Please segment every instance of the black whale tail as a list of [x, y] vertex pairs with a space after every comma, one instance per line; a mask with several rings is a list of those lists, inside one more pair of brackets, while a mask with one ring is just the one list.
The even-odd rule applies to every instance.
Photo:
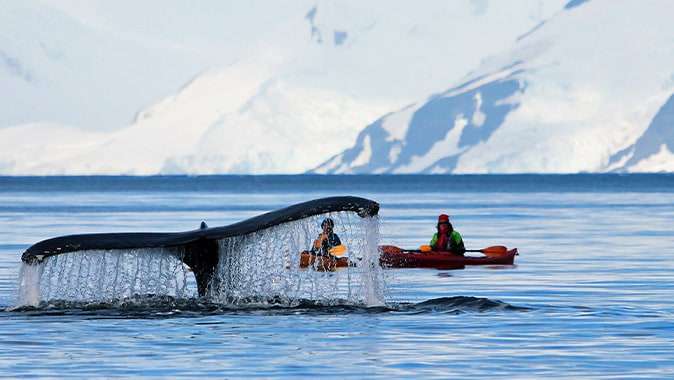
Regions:
[[317, 199], [297, 204], [261, 215], [227, 226], [209, 228], [204, 221], [197, 230], [171, 233], [105, 233], [72, 235], [57, 237], [41, 241], [29, 247], [22, 255], [22, 261], [28, 265], [37, 265], [48, 257], [70, 252], [101, 250], [105, 251], [126, 250], [142, 248], [171, 248], [185, 264], [191, 268], [194, 274], [200, 296], [206, 295], [211, 287], [216, 269], [219, 264], [219, 240], [248, 234], [293, 221], [313, 216], [332, 212], [351, 211], [363, 218], [378, 215], [379, 207], [377, 202], [363, 198], [350, 196], [341, 196]]

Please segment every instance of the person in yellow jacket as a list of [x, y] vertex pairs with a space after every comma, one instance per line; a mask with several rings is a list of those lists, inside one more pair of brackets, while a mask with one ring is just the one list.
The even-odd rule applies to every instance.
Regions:
[[466, 249], [460, 233], [454, 229], [452, 225], [449, 221], [449, 216], [445, 214], [440, 214], [438, 218], [437, 231], [432, 238], [430, 242], [430, 245], [433, 251], [449, 251], [457, 255], [464, 255]]
[[329, 256], [329, 250], [336, 246], [341, 245], [341, 241], [338, 235], [333, 231], [334, 227], [334, 221], [330, 218], [326, 218], [321, 224], [323, 232], [319, 234], [317, 238], [314, 243], [314, 247], [312, 248], [311, 253], [321, 256]]

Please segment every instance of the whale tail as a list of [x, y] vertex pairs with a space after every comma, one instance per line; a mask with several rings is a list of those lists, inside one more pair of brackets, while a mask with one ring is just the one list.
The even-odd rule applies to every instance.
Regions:
[[22, 255], [22, 261], [28, 265], [38, 265], [49, 257], [71, 252], [86, 251], [121, 252], [134, 249], [151, 248], [174, 248], [165, 251], [175, 253], [181, 261], [193, 271], [200, 296], [207, 295], [213, 283], [214, 275], [219, 264], [220, 256], [219, 241], [225, 239], [249, 234], [282, 224], [326, 213], [347, 211], [355, 213], [362, 218], [378, 215], [379, 207], [377, 202], [363, 198], [346, 196], [318, 199], [297, 204], [248, 219], [231, 225], [211, 228], [202, 222], [198, 229], [184, 232], [166, 233], [143, 232], [86, 234], [62, 236], [44, 240], [30, 246]]

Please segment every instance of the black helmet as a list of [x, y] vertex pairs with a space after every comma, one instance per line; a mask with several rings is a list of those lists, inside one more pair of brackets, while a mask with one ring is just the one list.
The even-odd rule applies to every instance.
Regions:
[[333, 228], [334, 226], [334, 222], [331, 218], [327, 218], [323, 220], [321, 224], [321, 227], [327, 224], [330, 228]]

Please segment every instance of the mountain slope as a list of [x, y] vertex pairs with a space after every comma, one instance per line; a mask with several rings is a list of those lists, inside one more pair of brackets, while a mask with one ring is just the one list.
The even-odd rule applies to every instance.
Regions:
[[[3, 174], [125, 174], [302, 173], [351, 145], [362, 128], [383, 114], [435, 92], [447, 83], [455, 82], [487, 56], [499, 51], [563, 6], [566, 0], [521, 0], [509, 2], [465, 1], [450, 2], [435, 0], [418, 4], [405, 1], [374, 0], [367, 2], [331, 1], [314, 4], [293, 2], [292, 11], [276, 12], [278, 18], [265, 29], [257, 31], [232, 53], [227, 65], [217, 65], [197, 76], [177, 93], [141, 111], [130, 125], [93, 136], [79, 133], [76, 128], [64, 128], [58, 123], [22, 124], [0, 128], [0, 166]], [[86, 2], [64, 10], [61, 2], [50, 2], [63, 17], [54, 22], [77, 25], [78, 36], [59, 35], [57, 28], [48, 30], [53, 38], [86, 46], [80, 39], [117, 46], [126, 42], [143, 42], [153, 58], [157, 49], [166, 52], [165, 40], [157, 41], [165, 30], [176, 36], [180, 49], [192, 48], [212, 58], [188, 62], [206, 65], [219, 59], [217, 52], [207, 55], [207, 46], [220, 47], [213, 41], [198, 41], [190, 47], [190, 39], [162, 24], [162, 17], [146, 17], [149, 31], [155, 22], [160, 32], [140, 33], [131, 12], [127, 21], [121, 16], [125, 11], [108, 4], [101, 15], [96, 13], [96, 4]], [[49, 99], [60, 96], [94, 119], [107, 106], [95, 103], [97, 97], [61, 89], [49, 95]], [[156, 83], [156, 76], [148, 76], [127, 89], [130, 94], [141, 95]], [[35, 28], [36, 45], [53, 46], [53, 41]], [[52, 73], [53, 66], [34, 61], [35, 72]], [[241, 7], [268, 15], [270, 11], [253, 2]], [[62, 133], [64, 143], [54, 147], [46, 136]], [[188, 19], [205, 11], [202, 5], [194, 10], [182, 9]], [[215, 8], [207, 21], [218, 18], [217, 2], [206, 2]], [[120, 52], [119, 60], [127, 59], [129, 53], [117, 48], [105, 54]], [[76, 61], [78, 67], [89, 67], [86, 56]], [[23, 88], [35, 92], [34, 83], [23, 81]], [[117, 72], [104, 82], [109, 85], [119, 80]], [[169, 5], [170, 20], [178, 19], [175, 8]], [[43, 154], [25, 155], [24, 151], [38, 151], [44, 146]], [[119, 25], [131, 25], [132, 34]], [[30, 112], [25, 110], [20, 117], [27, 118]], [[65, 53], [77, 51], [72, 45]], [[31, 124], [30, 134], [22, 133]], [[125, 96], [111, 88], [110, 93]], [[78, 111], [63, 109], [70, 115]], [[90, 125], [80, 129], [97, 129]], [[151, 12], [145, 8], [140, 15]]]
[[563, 173], [616, 171], [625, 172], [674, 171], [674, 134], [672, 96], [674, 92], [674, 71], [669, 64], [674, 58], [674, 26], [666, 20], [671, 4], [664, 1], [648, 1], [631, 3], [595, 0], [587, 2], [577, 2], [522, 37], [512, 49], [487, 61], [460, 85], [383, 117], [366, 128], [359, 136], [355, 145], [318, 166], [313, 173]]
[[0, 100], [3, 106], [0, 116], [0, 128], [40, 122], [47, 122], [92, 131], [113, 131], [129, 125], [137, 111], [176, 91], [191, 79], [208, 69], [233, 61], [246, 46], [280, 25], [289, 17], [310, 7], [313, 1], [276, 1], [265, 4], [262, 11], [256, 1], [244, 6], [235, 1], [201, 0], [197, 2], [181, 1], [147, 0], [133, 2], [73, 0], [0, 1]]
[[[669, 66], [674, 56], [673, 27], [667, 17], [674, 8], [669, 1], [618, 2], [607, 0], [429, 1], [422, 4], [399, 0], [292, 2], [260, 7], [260, 3], [206, 1], [193, 8], [151, 1], [132, 12], [116, 3], [42, 1], [0, 3], [0, 21], [7, 26], [0, 35], [0, 82], [4, 104], [11, 112], [0, 113], [0, 175], [83, 174], [216, 174], [335, 173], [556, 173], [626, 171], [674, 171], [672, 125], [674, 74]], [[187, 73], [193, 80], [149, 107], [145, 100], [183, 81]], [[114, 125], [119, 118], [135, 103], [139, 110], [130, 125]], [[22, 18], [31, 19], [36, 13], [42, 17], [28, 29], [21, 28]], [[245, 31], [241, 38], [224, 37], [239, 30]], [[219, 20], [227, 20], [225, 29], [217, 31]]]

